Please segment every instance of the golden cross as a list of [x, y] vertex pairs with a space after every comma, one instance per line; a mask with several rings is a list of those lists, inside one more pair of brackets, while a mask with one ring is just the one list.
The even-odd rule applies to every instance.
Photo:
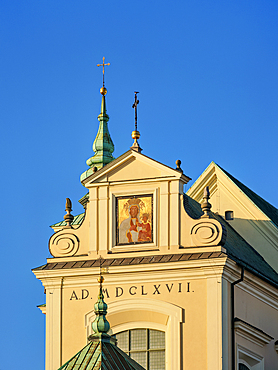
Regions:
[[103, 68], [103, 88], [104, 86], [104, 78], [105, 68], [103, 67], [108, 66], [111, 64], [109, 63], [105, 64], [104, 61], [105, 61], [105, 57], [103, 57], [103, 63], [101, 64], [97, 64], [98, 67], [102, 66]]

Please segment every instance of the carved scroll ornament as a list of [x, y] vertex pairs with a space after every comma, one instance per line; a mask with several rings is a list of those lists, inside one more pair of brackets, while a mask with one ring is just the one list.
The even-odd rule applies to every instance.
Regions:
[[199, 246], [222, 245], [224, 245], [226, 237], [226, 231], [223, 225], [222, 225], [216, 220], [210, 219], [206, 221], [204, 220], [196, 220], [196, 222], [191, 229], [191, 234], [194, 245]]
[[49, 243], [49, 249], [51, 254], [55, 257], [62, 257], [71, 256], [75, 255], [78, 251], [80, 242], [79, 241], [78, 237], [74, 234], [70, 233], [60, 233], [58, 232], [51, 237]]

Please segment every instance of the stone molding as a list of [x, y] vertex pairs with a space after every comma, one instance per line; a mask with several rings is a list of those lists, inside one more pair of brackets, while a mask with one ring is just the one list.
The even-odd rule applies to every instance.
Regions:
[[270, 343], [270, 341], [274, 339], [274, 338], [252, 325], [240, 319], [236, 318], [235, 317], [234, 324], [235, 330], [237, 335], [241, 336], [241, 337], [250, 341], [261, 347], [263, 347], [269, 343]]

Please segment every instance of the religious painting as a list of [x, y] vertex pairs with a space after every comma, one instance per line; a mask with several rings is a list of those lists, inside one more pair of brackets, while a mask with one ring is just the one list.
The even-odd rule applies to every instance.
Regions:
[[117, 245], [145, 243], [149, 243], [153, 242], [153, 195], [142, 195], [138, 196], [132, 196], [116, 197], [116, 206], [117, 218], [116, 231]]

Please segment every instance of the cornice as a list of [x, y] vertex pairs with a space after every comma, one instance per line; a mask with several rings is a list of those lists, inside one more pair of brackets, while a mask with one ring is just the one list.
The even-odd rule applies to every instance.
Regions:
[[263, 348], [266, 344], [270, 343], [270, 341], [275, 339], [261, 330], [246, 322], [240, 319], [236, 318], [235, 317], [234, 324], [235, 330], [237, 335], [254, 343]]
[[[132, 282], [136, 281], [145, 282], [151, 282], [156, 279], [160, 281], [179, 280], [189, 279], [194, 280], [206, 278], [221, 278], [227, 258], [227, 257], [205, 260], [197, 260], [176, 262], [139, 265], [111, 266], [106, 268], [102, 268], [102, 272], [105, 274], [106, 284], [123, 283], [123, 273], [125, 277], [125, 281]], [[65, 286], [69, 283], [74, 284], [82, 284], [87, 283], [91, 285], [94, 285], [92, 276], [99, 276], [99, 266], [96, 267], [86, 268], [51, 270], [39, 270], [33, 271], [37, 278], [41, 280], [44, 286], [60, 286], [62, 276], [64, 279], [63, 286]], [[167, 276], [165, 273], [167, 270]]]

